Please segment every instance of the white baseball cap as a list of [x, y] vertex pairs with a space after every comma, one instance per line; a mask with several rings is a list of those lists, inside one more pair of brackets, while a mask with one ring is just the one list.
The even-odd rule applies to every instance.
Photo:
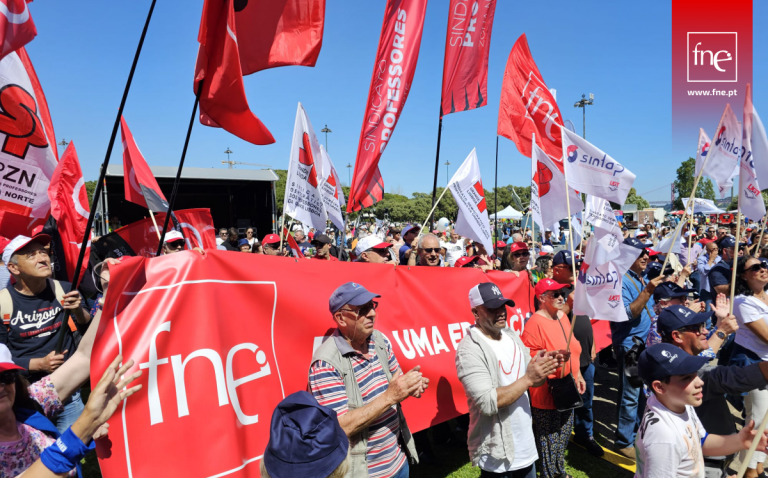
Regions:
[[2, 257], [3, 262], [7, 264], [14, 253], [33, 242], [37, 242], [44, 246], [49, 244], [51, 240], [51, 236], [44, 234], [39, 234], [31, 237], [20, 235], [11, 240], [3, 250]]
[[370, 235], [363, 238], [359, 239], [354, 251], [356, 256], [360, 256], [362, 253], [367, 251], [371, 249], [383, 249], [388, 248], [392, 246], [392, 244], [382, 241], [381, 238], [375, 235]]
[[8, 347], [4, 344], [0, 344], [0, 372], [4, 372], [10, 370], [24, 370], [24, 368], [17, 365], [13, 362], [11, 353]]
[[184, 240], [184, 238], [181, 232], [174, 230], [170, 230], [165, 234], [164, 243], [168, 243], [180, 240]]

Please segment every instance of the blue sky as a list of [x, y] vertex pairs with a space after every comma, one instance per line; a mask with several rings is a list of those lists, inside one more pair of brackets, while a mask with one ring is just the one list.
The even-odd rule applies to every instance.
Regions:
[[[669, 2], [554, 1], [549, 3], [498, 1], [490, 51], [488, 105], [478, 110], [447, 115], [443, 122], [441, 162], [450, 161], [450, 175], [476, 146], [486, 189], [493, 187], [496, 124], [501, 83], [507, 56], [519, 34], [526, 33], [533, 56], [549, 88], [555, 88], [563, 116], [572, 119], [579, 133], [582, 128], [582, 112], [571, 105], [584, 94], [595, 93], [595, 104], [587, 108], [587, 139], [637, 174], [636, 189], [650, 200], [667, 200], [676, 169], [682, 160], [695, 154], [697, 130], [691, 130], [689, 146], [671, 139], [671, 8]], [[283, 170], [287, 167], [297, 102], [302, 101], [317, 132], [326, 124], [334, 131], [328, 137], [330, 155], [346, 185], [348, 164], [354, 161], [386, 0], [328, 0], [323, 47], [316, 68], [288, 67], [264, 71], [244, 78], [250, 106], [275, 136], [276, 144], [257, 147], [220, 130], [195, 124], [185, 165], [221, 168], [228, 146], [233, 151], [232, 160], [266, 164]], [[29, 6], [40, 34], [28, 47], [49, 104], [57, 138], [75, 141], [86, 179], [96, 180], [150, 0], [133, 0], [129, 2], [34, 2]], [[137, 142], [150, 165], [177, 166], [193, 101], [192, 83], [202, 0], [158, 1], [124, 113]], [[448, 6], [448, 0], [429, 1], [419, 60], [410, 96], [380, 164], [387, 192], [431, 192], [432, 185]], [[499, 138], [499, 184], [528, 185], [529, 159], [519, 154], [511, 140]], [[758, 111], [767, 111], [768, 95], [762, 87], [768, 74], [768, 52], [757, 47], [768, 44], [768, 30], [754, 28], [754, 101]], [[768, 18], [768, 2], [755, 2], [754, 18]], [[711, 135], [720, 117], [705, 118], [702, 125]], [[122, 163], [119, 135], [110, 162]], [[441, 163], [438, 184], [446, 185], [446, 167]]]

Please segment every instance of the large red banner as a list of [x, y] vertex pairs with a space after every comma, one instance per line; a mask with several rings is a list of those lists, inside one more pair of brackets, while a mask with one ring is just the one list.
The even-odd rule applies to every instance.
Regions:
[[465, 111], [485, 106], [487, 102], [487, 85], [488, 59], [496, 0], [451, 0], [449, 7], [449, 15], [446, 40], [440, 112], [441, 116], [458, 111]]
[[427, 4], [427, 0], [388, 0], [387, 4], [363, 121], [347, 208], [348, 212], [357, 211], [365, 207], [369, 207], [382, 199], [384, 187], [378, 164], [383, 153], [390, 140], [407, 99], [417, 64]]
[[111, 279], [91, 363], [92, 376], [98, 376], [119, 352], [144, 372], [139, 381], [144, 389], [127, 399], [110, 421], [109, 439], [99, 444], [98, 452], [104, 476], [111, 478], [135, 476], [258, 477], [258, 463], [267, 444], [272, 411], [287, 394], [305, 389], [313, 351], [336, 326], [327, 308], [330, 295], [341, 284], [352, 280], [381, 295], [375, 325], [389, 340], [404, 371], [419, 364], [431, 387], [421, 399], [409, 399], [402, 403], [409, 425], [415, 432], [467, 412], [466, 398], [455, 371], [455, 351], [467, 328], [474, 320], [468, 299], [469, 289], [481, 282], [494, 281], [516, 305], [509, 309], [509, 325], [520, 332], [531, 312], [532, 291], [527, 277], [501, 272], [483, 273], [474, 269], [428, 268], [308, 260], [211, 250], [204, 255], [189, 251], [152, 259], [126, 258], [111, 270]]

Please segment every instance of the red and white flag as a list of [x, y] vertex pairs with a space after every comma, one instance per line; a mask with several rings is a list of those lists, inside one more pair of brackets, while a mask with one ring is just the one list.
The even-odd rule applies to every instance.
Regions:
[[371, 81], [358, 148], [355, 167], [347, 205], [347, 212], [358, 211], [363, 208], [371, 206], [383, 198], [384, 186], [378, 164], [383, 153], [390, 140], [406, 102], [411, 86], [417, 63], [427, 4], [427, 0], [388, 0]]
[[[2, 108], [0, 119], [0, 162], [3, 166], [2, 180], [0, 184], [0, 211], [25, 218], [35, 226], [44, 223], [50, 211], [50, 202], [48, 195], [49, 182], [56, 168], [58, 157], [55, 144], [55, 137], [46, 100], [31, 62], [24, 48], [10, 53], [0, 60], [0, 104]], [[15, 237], [8, 230], [0, 229], [0, 235]]]
[[320, 191], [326, 213], [329, 220], [341, 231], [345, 231], [343, 211], [342, 208], [345, 203], [343, 192], [339, 178], [334, 166], [327, 152], [321, 144], [320, 149], [322, 161], [319, 169], [322, 180], [320, 187]]
[[743, 123], [744, 127], [743, 140], [743, 155], [753, 163], [758, 181], [763, 188], [768, 187], [768, 135], [766, 135], [766, 130], [752, 102], [751, 86], [745, 100], [744, 114]]
[[726, 192], [733, 184], [733, 179], [739, 172], [739, 166], [742, 137], [741, 126], [729, 104], [727, 104], [719, 122], [708, 154], [709, 158], [703, 173], [714, 180], [719, 189], [721, 199], [725, 196]]
[[200, 98], [200, 122], [207, 126], [220, 127], [246, 141], [260, 145], [270, 144], [276, 141], [265, 126], [251, 111], [246, 98], [243, 81], [243, 72], [241, 67], [238, 37], [238, 26], [243, 29], [249, 28], [235, 20], [234, 0], [205, 0], [198, 38], [200, 44], [196, 66], [193, 91], [197, 93], [200, 81], [203, 82]]
[[[565, 176], [558, 168], [556, 164], [537, 144], [533, 144], [533, 155], [537, 164], [535, 180], [538, 185], [538, 193], [541, 217], [544, 229], [568, 217], [568, 203], [566, 199], [566, 193]], [[574, 189], [569, 187], [568, 190], [571, 215], [575, 215], [582, 210], [584, 206], [579, 195]]]
[[459, 210], [454, 230], [460, 235], [482, 243], [487, 251], [494, 250], [485, 196], [476, 152], [474, 148], [456, 172], [447, 186], [457, 203]]
[[[188, 250], [198, 246], [205, 250], [217, 250], [216, 236], [216, 232], [210, 210], [205, 208], [197, 208], [195, 209], [178, 210], [174, 211], [174, 215], [185, 238]], [[164, 222], [164, 216], [158, 215], [155, 220]]]
[[[73, 140], [71, 141], [62, 156], [51, 179], [48, 194], [51, 204], [51, 214], [56, 221], [64, 252], [68, 279], [74, 283], [74, 274], [77, 261], [85, 234], [90, 210], [84, 179]], [[85, 257], [88, 258], [90, 253], [90, 239], [86, 245]], [[81, 281], [86, 268], [82, 266], [77, 283]]]
[[554, 97], [544, 81], [531, 55], [525, 34], [518, 38], [508, 57], [503, 82], [499, 110], [497, 134], [512, 140], [520, 153], [528, 157], [532, 155], [532, 142], [534, 135], [536, 142], [558, 166], [563, 171], [561, 126], [563, 125], [562, 116]]
[[755, 166], [760, 160], [765, 161], [766, 157], [760, 158], [753, 156], [753, 140], [754, 107], [752, 101], [752, 94], [751, 85], [749, 82], [746, 87], [743, 122], [743, 130], [740, 159], [739, 184], [739, 209], [744, 216], [754, 220], [760, 220], [766, 213], [765, 204], [761, 192], [761, 188]]
[[285, 214], [304, 224], [309, 225], [319, 231], [325, 231], [327, 216], [320, 188], [321, 182], [323, 182], [321, 165], [322, 161], [320, 146], [311, 123], [301, 103], [298, 103], [286, 185], [283, 210]]
[[486, 0], [470, 2], [463, 0], [451, 0], [449, 6], [449, 14], [445, 50], [441, 102], [441, 116], [459, 111], [465, 111], [485, 106], [487, 102], [487, 80], [489, 52], [496, 0]]
[[0, 30], [0, 59], [12, 52], [21, 48], [35, 38], [37, 31], [30, 14], [26, 0], [0, 0]]
[[136, 143], [124, 117], [121, 117], [121, 132], [123, 148], [124, 183], [126, 200], [147, 208], [153, 212], [164, 212], [168, 210], [168, 203]]
[[283, 230], [283, 234], [285, 239], [288, 244], [289, 248], [292, 252], [293, 257], [301, 258], [305, 258], [305, 257], [298, 245], [294, 237], [289, 233], [288, 229], [284, 227]]
[[[245, 2], [235, 2], [235, 19], [238, 35], [238, 48], [242, 73], [246, 75], [269, 68], [292, 65], [314, 67], [321, 49], [323, 37], [325, 9], [325, 0], [291, 0], [287, 1], [263, 0], [249, 0]], [[246, 4], [238, 10], [241, 3]]]
[[700, 170], [704, 165], [706, 158], [709, 152], [711, 143], [710, 139], [706, 133], [703, 128], [700, 128], [697, 149], [697, 153], [695, 161], [695, 175], [698, 175]]

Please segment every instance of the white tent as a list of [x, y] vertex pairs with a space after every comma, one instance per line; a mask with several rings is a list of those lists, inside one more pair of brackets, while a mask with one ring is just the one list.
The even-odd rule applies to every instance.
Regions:
[[[507, 206], [506, 208], [498, 212], [498, 219], [522, 219], [524, 215], [510, 206]], [[497, 214], [492, 214], [488, 216], [491, 220], [495, 220], [497, 218]]]

